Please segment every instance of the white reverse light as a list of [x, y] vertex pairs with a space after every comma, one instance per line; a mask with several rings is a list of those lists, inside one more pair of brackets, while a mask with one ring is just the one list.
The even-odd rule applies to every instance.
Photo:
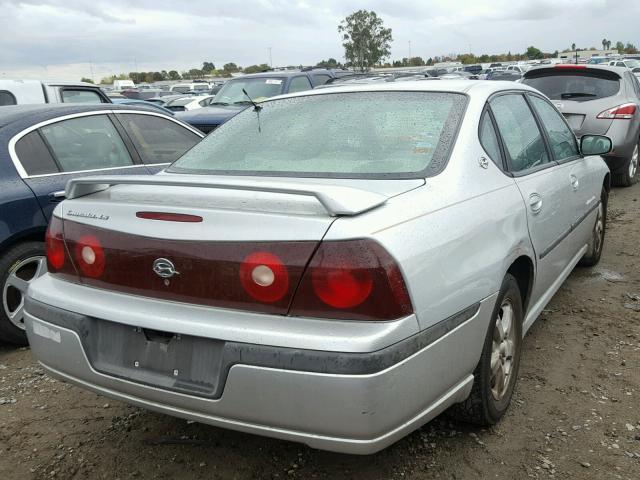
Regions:
[[265, 287], [267, 287], [273, 284], [275, 280], [275, 275], [272, 269], [265, 265], [260, 265], [255, 267], [252, 271], [251, 275], [254, 282], [258, 285]]

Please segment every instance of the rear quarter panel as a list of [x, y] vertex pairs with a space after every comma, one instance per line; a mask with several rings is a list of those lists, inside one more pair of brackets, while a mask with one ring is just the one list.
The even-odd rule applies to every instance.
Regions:
[[435, 359], [439, 366], [446, 366], [451, 385], [470, 374], [478, 363], [498, 292], [506, 272], [515, 259], [522, 255], [535, 259], [529, 237], [523, 199], [512, 178], [505, 176], [491, 160], [487, 169], [480, 167], [478, 158], [485, 154], [477, 139], [477, 127], [470, 132], [459, 136], [458, 144], [444, 172], [427, 180], [426, 185], [391, 199], [381, 207], [361, 216], [338, 218], [330, 228], [324, 240], [364, 237], [374, 239], [385, 247], [399, 264], [409, 291], [420, 330], [426, 329], [479, 302], [484, 305], [479, 314], [448, 334], [446, 339], [461, 348], [445, 358]]

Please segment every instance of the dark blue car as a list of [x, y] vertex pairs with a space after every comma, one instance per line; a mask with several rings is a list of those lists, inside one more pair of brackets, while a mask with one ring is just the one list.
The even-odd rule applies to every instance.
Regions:
[[175, 117], [192, 125], [204, 133], [208, 133], [252, 104], [243, 91], [243, 88], [254, 102], [258, 102], [277, 95], [308, 90], [326, 83], [333, 78], [351, 74], [352, 72], [340, 70], [318, 69], [311, 69], [304, 71], [272, 71], [245, 75], [231, 79], [224, 84], [208, 107], [186, 112], [177, 112]]
[[203, 135], [195, 129], [168, 116], [132, 106], [63, 104], [55, 105], [0, 106], [0, 290], [2, 301], [0, 307], [0, 339], [18, 344], [26, 344], [23, 322], [23, 301], [29, 282], [46, 271], [44, 252], [45, 233], [48, 221], [56, 204], [63, 199], [65, 186], [70, 178], [106, 173], [113, 174], [154, 174], [175, 160], [199, 141]]

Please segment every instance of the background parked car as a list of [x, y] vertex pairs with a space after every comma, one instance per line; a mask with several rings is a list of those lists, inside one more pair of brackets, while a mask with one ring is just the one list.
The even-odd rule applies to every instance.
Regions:
[[130, 99], [126, 98], [117, 98], [119, 99], [112, 98], [113, 104], [126, 105], [133, 105], [139, 107], [143, 107], [159, 113], [165, 114], [170, 116], [174, 116], [174, 112], [168, 109], [157, 103], [151, 102], [144, 100]]
[[198, 95], [196, 96], [187, 96], [172, 100], [165, 103], [164, 107], [174, 112], [179, 112], [195, 110], [209, 106], [216, 96], [212, 95]]
[[640, 61], [636, 59], [620, 59], [618, 60], [610, 61], [608, 66], [614, 66], [626, 68], [630, 69], [634, 73], [640, 73]]
[[523, 83], [536, 88], [549, 97], [563, 114], [578, 137], [587, 134], [596, 134], [607, 135], [613, 141], [613, 149], [605, 158], [613, 176], [612, 180], [614, 185], [629, 186], [637, 181], [638, 155], [640, 136], [640, 82], [627, 68], [593, 65], [560, 64], [553, 67], [536, 68], [525, 73]]
[[192, 83], [181, 83], [175, 84], [170, 86], [169, 91], [175, 93], [184, 93], [195, 92], [206, 93], [210, 91], [211, 87], [209, 83], [201, 82], [194, 82]]
[[177, 112], [176, 117], [192, 125], [205, 133], [209, 133], [241, 111], [251, 105], [251, 100], [243, 93], [244, 88], [253, 101], [258, 102], [277, 95], [312, 89], [319, 82], [325, 83], [322, 75], [328, 71], [310, 70], [290, 72], [292, 71], [258, 73], [246, 75], [228, 80], [207, 107], [190, 112]]
[[19, 344], [26, 342], [23, 323], [23, 299], [30, 280], [46, 271], [44, 261], [44, 235], [48, 221], [54, 208], [64, 197], [65, 185], [69, 179], [98, 173], [121, 174], [129, 173], [146, 174], [156, 173], [196, 144], [203, 137], [200, 132], [168, 116], [132, 106], [107, 105], [103, 106], [64, 105], [54, 106], [17, 106], [0, 108], [0, 227], [0, 291], [2, 298], [0, 313], [0, 339]]
[[111, 103], [109, 97], [97, 86], [89, 83], [79, 82], [43, 82], [36, 80], [16, 80], [0, 79], [0, 106], [23, 104], [64, 103]]
[[487, 75], [486, 80], [505, 81], [511, 81], [513, 82], [518, 81], [523, 77], [519, 72], [512, 70], [509, 71], [505, 70], [501, 70], [499, 71], [494, 71]]

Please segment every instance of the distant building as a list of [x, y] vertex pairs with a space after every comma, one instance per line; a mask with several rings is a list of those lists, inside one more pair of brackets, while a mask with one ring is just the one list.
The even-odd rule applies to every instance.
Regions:
[[577, 54], [578, 59], [578, 63], [585, 63], [593, 57], [602, 57], [615, 56], [619, 55], [618, 50], [614, 49], [608, 50], [580, 50], [576, 51], [562, 52], [558, 54], [558, 58], [564, 62], [562, 63], [575, 63]]

